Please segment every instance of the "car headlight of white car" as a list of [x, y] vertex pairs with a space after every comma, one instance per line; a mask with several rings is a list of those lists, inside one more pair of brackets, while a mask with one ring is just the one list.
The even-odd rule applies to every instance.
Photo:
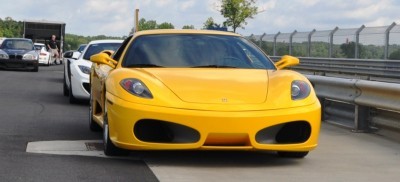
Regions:
[[9, 59], [9, 57], [7, 53], [1, 50], [0, 51], [0, 59]]
[[82, 65], [78, 65], [79, 68], [81, 72], [85, 73], [86, 74], [90, 74], [91, 70], [91, 68], [87, 66]]
[[38, 58], [38, 54], [36, 52], [32, 51], [30, 52], [29, 52], [25, 54], [24, 54], [22, 59], [25, 60], [37, 60]]

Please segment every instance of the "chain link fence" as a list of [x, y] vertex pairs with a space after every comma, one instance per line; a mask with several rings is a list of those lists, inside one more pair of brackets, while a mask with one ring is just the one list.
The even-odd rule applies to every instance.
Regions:
[[293, 55], [299, 57], [341, 58], [372, 59], [385, 59], [400, 60], [400, 26], [395, 23], [390, 24], [392, 25], [376, 27], [366, 27], [363, 25], [358, 28], [339, 29], [338, 27], [331, 30], [316, 31], [315, 29], [309, 32], [297, 32], [296, 30], [290, 33], [283, 33], [279, 32], [275, 34], [251, 35], [247, 37], [261, 47], [268, 55], [273, 56]]

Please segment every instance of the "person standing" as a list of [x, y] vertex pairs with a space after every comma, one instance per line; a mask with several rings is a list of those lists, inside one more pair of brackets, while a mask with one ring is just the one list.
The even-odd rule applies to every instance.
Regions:
[[59, 59], [59, 54], [58, 50], [59, 50], [57, 45], [56, 36], [54, 35], [52, 35], [50, 40], [49, 41], [47, 45], [50, 51], [49, 51], [51, 54], [50, 58], [51, 62], [51, 64], [56, 64], [60, 62]]

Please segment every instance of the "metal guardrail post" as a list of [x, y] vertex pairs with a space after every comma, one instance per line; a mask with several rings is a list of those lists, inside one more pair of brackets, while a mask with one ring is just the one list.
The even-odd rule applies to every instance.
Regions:
[[355, 127], [353, 131], [356, 132], [370, 132], [371, 130], [369, 122], [370, 120], [370, 107], [365, 106], [355, 105], [355, 117], [354, 119]]
[[263, 43], [262, 39], [266, 36], [266, 33], [265, 33], [261, 35], [259, 41], [259, 46], [262, 50], [262, 41]]
[[359, 39], [360, 33], [365, 27], [365, 25], [363, 25], [356, 31], [356, 35], [355, 50], [355, 57], [356, 59], [359, 58], [359, 51], [360, 53], [359, 48], [360, 50], [359, 45]]
[[292, 55], [293, 37], [297, 32], [297, 30], [296, 30], [290, 35], [289, 42], [289, 55]]
[[279, 32], [274, 36], [273, 51], [273, 56], [276, 56], [277, 50], [276, 51], [277, 43], [277, 38], [280, 34], [280, 32]]
[[336, 32], [336, 31], [340, 28], [336, 27], [330, 32], [329, 36], [330, 36], [329, 51], [329, 58], [332, 58], [333, 50], [333, 37]]
[[394, 22], [386, 29], [385, 34], [385, 40], [384, 55], [384, 59], [387, 60], [389, 56], [389, 38], [390, 32], [395, 25], [396, 27], [396, 23]]
[[314, 29], [309, 33], [308, 38], [308, 48], [307, 53], [308, 57], [311, 57], [311, 41], [312, 35], [317, 31]]

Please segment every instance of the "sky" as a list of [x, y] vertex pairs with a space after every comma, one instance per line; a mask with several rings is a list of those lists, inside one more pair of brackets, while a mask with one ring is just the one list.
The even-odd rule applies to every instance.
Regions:
[[[127, 36], [134, 25], [134, 10], [139, 8], [139, 17], [148, 20], [155, 20], [159, 24], [165, 22], [172, 23], [175, 27], [180, 29], [185, 25], [192, 25], [197, 29], [201, 29], [205, 21], [211, 16], [216, 23], [222, 24], [225, 19], [219, 12], [220, 0], [0, 0], [0, 18], [10, 17], [16, 21], [33, 20], [42, 20], [66, 22], [66, 33], [87, 36], [105, 35], [110, 36]], [[396, 0], [313, 0], [255, 0], [259, 13], [252, 19], [248, 19], [244, 29], [240, 28], [236, 32], [245, 36], [266, 34], [289, 33], [295, 30], [299, 32], [308, 32], [314, 30], [331, 30], [336, 27], [343, 28], [357, 28], [363, 25], [367, 27], [378, 26], [387, 26], [395, 22], [400, 24], [400, 1]]]

